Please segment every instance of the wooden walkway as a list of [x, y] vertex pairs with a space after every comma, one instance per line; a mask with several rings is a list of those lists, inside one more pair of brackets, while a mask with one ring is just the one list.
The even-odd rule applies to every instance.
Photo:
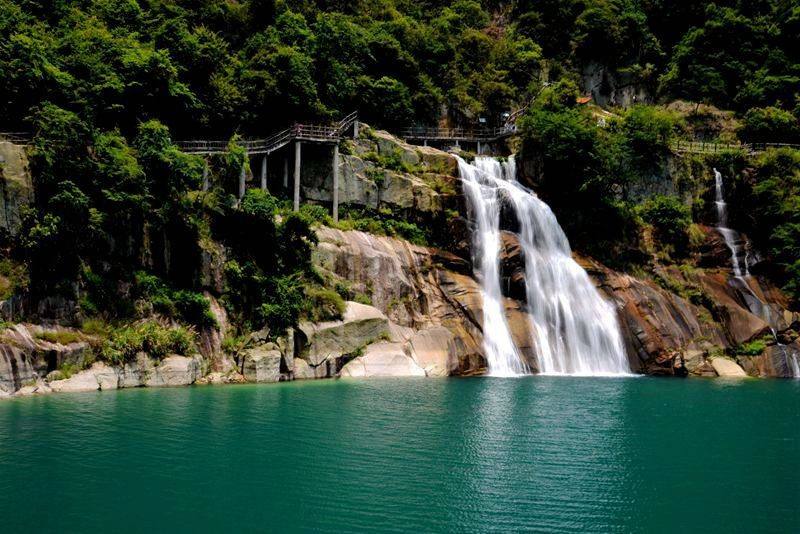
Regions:
[[671, 148], [678, 153], [687, 153], [710, 154], [718, 153], [728, 151], [745, 151], [746, 153], [753, 154], [761, 153], [770, 148], [787, 148], [800, 149], [800, 144], [784, 143], [730, 143], [682, 140], [677, 140], [672, 143]]

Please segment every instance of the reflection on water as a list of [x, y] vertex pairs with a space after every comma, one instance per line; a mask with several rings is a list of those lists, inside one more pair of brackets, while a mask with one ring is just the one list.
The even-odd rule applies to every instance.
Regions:
[[104, 531], [112, 523], [116, 531], [168, 530], [193, 531], [420, 531], [673, 532], [682, 530], [712, 532], [799, 531], [800, 471], [800, 385], [790, 381], [735, 381], [529, 377], [520, 379], [436, 379], [314, 382], [271, 386], [216, 387], [88, 393], [0, 402], [0, 510], [4, 532]]

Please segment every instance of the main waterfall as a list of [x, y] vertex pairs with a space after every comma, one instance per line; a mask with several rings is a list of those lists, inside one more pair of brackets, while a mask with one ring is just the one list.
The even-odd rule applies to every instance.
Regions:
[[541, 374], [599, 376], [625, 375], [630, 373], [614, 308], [602, 298], [584, 270], [573, 260], [567, 238], [549, 207], [530, 191], [517, 182], [513, 156], [504, 164], [490, 157], [477, 157], [473, 165], [459, 158], [459, 169], [475, 229], [473, 235], [474, 264], [482, 285], [484, 304], [484, 342], [490, 375], [523, 374], [528, 370], [511, 338], [504, 312], [499, 265], [501, 208], [506, 206], [512, 210], [519, 222], [519, 240], [525, 264], [526, 296], [533, 329], [533, 341]]

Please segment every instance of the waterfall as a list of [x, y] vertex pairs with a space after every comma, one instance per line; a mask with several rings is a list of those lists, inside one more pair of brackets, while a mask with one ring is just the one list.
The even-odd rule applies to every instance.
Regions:
[[[715, 179], [715, 201], [718, 223], [717, 227], [731, 253], [731, 264], [734, 276], [730, 284], [737, 289], [744, 299], [749, 310], [754, 314], [762, 319], [769, 325], [773, 338], [783, 354], [788, 369], [792, 370], [792, 376], [800, 379], [800, 356], [794, 352], [790, 355], [785, 344], [780, 343], [776, 330], [771, 325], [771, 311], [769, 305], [760, 299], [750, 286], [746, 279], [750, 276], [747, 251], [739, 244], [744, 240], [738, 232], [728, 227], [727, 210], [727, 204], [724, 199], [724, 189], [723, 176], [717, 169], [713, 168]], [[740, 261], [739, 257], [743, 255], [743, 261]]]
[[567, 238], [549, 207], [534, 194], [516, 181], [516, 171], [513, 157], [503, 164], [492, 158], [478, 157], [472, 166], [459, 158], [459, 167], [472, 218], [476, 226], [473, 236], [476, 269], [481, 280], [484, 299], [484, 337], [490, 374], [513, 367], [517, 372], [525, 367], [510, 337], [503, 310], [499, 275], [500, 229], [500, 211], [504, 204], [512, 209], [519, 222], [519, 239], [525, 265], [526, 294], [532, 325], [533, 345], [537, 354], [541, 373], [557, 375], [622, 375], [630, 373], [614, 308], [602, 298], [584, 270], [573, 260]]
[[[740, 234], [734, 230], [728, 227], [727, 210], [727, 204], [724, 199], [723, 182], [722, 174], [715, 168], [713, 170], [715, 177], [715, 203], [718, 221], [717, 229], [722, 236], [726, 245], [731, 252], [731, 261], [734, 274], [736, 277], [749, 276], [749, 267], [746, 249], [741, 246], [742, 239]], [[743, 255], [743, 261], [740, 260], [740, 255]]]
[[[494, 376], [513, 376], [529, 372], [512, 340], [505, 314], [500, 282], [499, 254], [500, 250], [500, 216], [501, 200], [494, 189], [486, 182], [490, 175], [483, 169], [470, 165], [458, 158], [460, 174], [476, 228], [473, 234], [473, 248], [474, 262], [481, 284], [483, 303], [483, 321], [484, 343], [489, 373]], [[487, 161], [491, 159], [480, 157], [479, 161]]]

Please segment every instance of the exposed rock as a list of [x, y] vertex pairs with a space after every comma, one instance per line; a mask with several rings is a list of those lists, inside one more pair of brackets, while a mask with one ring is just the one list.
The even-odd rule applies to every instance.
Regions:
[[699, 278], [705, 290], [722, 313], [720, 315], [733, 342], [740, 344], [761, 336], [770, 331], [769, 325], [763, 320], [749, 311], [742, 302], [737, 301], [733, 289], [727, 282], [727, 276], [723, 273], [703, 273]]
[[314, 254], [314, 262], [321, 269], [349, 282], [353, 291], [369, 295], [374, 306], [385, 313], [392, 322], [403, 327], [421, 331], [436, 326], [445, 327], [453, 336], [454, 355], [458, 363], [454, 370], [452, 363], [448, 363], [451, 373], [457, 374], [474, 371], [485, 366], [480, 329], [482, 302], [479, 286], [474, 279], [466, 274], [472, 272], [468, 260], [437, 249], [413, 245], [403, 240], [375, 236], [356, 231], [345, 232], [328, 228], [319, 228], [318, 233], [320, 242]]
[[29, 353], [18, 346], [3, 342], [0, 346], [0, 391], [8, 394], [12, 394], [21, 388], [24, 384], [37, 379], [39, 377], [33, 367]]
[[148, 373], [144, 385], [150, 387], [191, 385], [203, 375], [202, 360], [201, 356], [188, 357], [176, 355], [170, 355], [165, 358]]
[[455, 338], [451, 331], [442, 326], [434, 326], [414, 333], [409, 342], [409, 348], [411, 356], [414, 360], [424, 371], [427, 376], [447, 376], [456, 372], [459, 367], [459, 363]]
[[34, 201], [34, 191], [24, 146], [14, 144], [4, 141], [0, 141], [0, 186], [2, 193], [0, 200], [0, 227], [12, 235], [16, 235], [21, 225], [21, 212]]
[[622, 331], [632, 369], [651, 374], [675, 374], [675, 360], [686, 350], [700, 350], [712, 347], [728, 347], [729, 343], [722, 328], [712, 320], [708, 314], [686, 300], [657, 286], [653, 283], [613, 271], [593, 261], [582, 258], [577, 258], [603, 291], [608, 295], [617, 306]]
[[209, 300], [210, 310], [216, 322], [216, 326], [207, 326], [201, 329], [199, 338], [199, 350], [203, 357], [209, 361], [213, 369], [221, 371], [229, 369], [233, 365], [222, 349], [222, 341], [228, 334], [230, 327], [228, 320], [227, 313], [214, 296], [207, 292], [204, 292], [204, 296]]
[[316, 378], [314, 370], [309, 365], [305, 360], [298, 358], [294, 359], [294, 365], [293, 376], [295, 380], [308, 379], [312, 379]]
[[92, 369], [88, 369], [79, 372], [67, 379], [50, 382], [49, 387], [55, 392], [68, 392], [91, 391], [95, 391], [100, 389], [100, 385]]
[[399, 343], [383, 342], [368, 346], [363, 356], [358, 357], [347, 363], [341, 370], [341, 376], [350, 377], [389, 377], [412, 376], [426, 376], [425, 371], [410, 357], [404, 351], [403, 344]]
[[243, 374], [247, 381], [260, 383], [269, 382], [275, 382], [279, 381], [281, 376], [280, 369], [282, 355], [273, 344], [269, 344], [252, 348], [245, 351], [243, 363]]
[[719, 377], [748, 377], [747, 373], [735, 362], [726, 358], [716, 357], [710, 359], [711, 364]]
[[374, 307], [353, 302], [347, 302], [347, 307], [342, 320], [317, 323], [302, 323], [297, 330], [303, 337], [299, 357], [304, 359], [312, 367], [317, 378], [335, 376], [346, 362], [339, 361], [376, 340], [389, 336], [388, 320], [382, 312]]
[[119, 386], [119, 375], [117, 369], [108, 365], [103, 362], [95, 362], [92, 366], [90, 370], [93, 374], [101, 390], [106, 390], [117, 389]]

